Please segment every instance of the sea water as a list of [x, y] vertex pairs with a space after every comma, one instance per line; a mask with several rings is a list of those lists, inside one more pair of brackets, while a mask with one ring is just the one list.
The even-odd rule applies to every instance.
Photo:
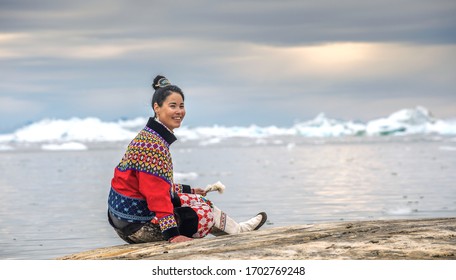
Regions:
[[[227, 187], [223, 194], [209, 193], [207, 197], [239, 222], [261, 211], [268, 212], [268, 220], [264, 228], [290, 225], [359, 220], [446, 217], [456, 217], [456, 140], [450, 137], [429, 138], [417, 137], [400, 137], [373, 139], [361, 138], [315, 139], [293, 137], [285, 137], [259, 141], [242, 138], [232, 138], [213, 145], [200, 145], [195, 142], [177, 142], [171, 145], [175, 172], [175, 181], [201, 187], [220, 180]], [[0, 259], [50, 259], [95, 248], [123, 244], [108, 224], [106, 216], [107, 197], [114, 168], [122, 156], [127, 143], [98, 144], [89, 145], [87, 150], [67, 151], [50, 151], [32, 147], [0, 152], [0, 188], [2, 193], [0, 200]]]
[[[236, 220], [243, 221], [262, 211], [268, 212], [268, 220], [264, 227], [269, 228], [289, 225], [381, 219], [406, 219], [456, 216], [456, 122], [434, 119], [423, 107], [410, 110], [401, 110], [389, 116], [363, 124], [333, 120], [321, 115], [310, 121], [296, 124], [289, 128], [248, 126], [244, 127], [183, 127], [175, 131], [179, 140], [171, 146], [175, 182], [201, 187], [220, 181], [227, 187], [224, 193], [209, 193], [207, 197]], [[7, 134], [0, 135], [0, 259], [49, 259], [96, 248], [124, 244], [107, 222], [107, 198], [114, 169], [122, 157], [128, 143], [148, 120], [144, 118], [107, 123], [95, 118], [68, 120], [42, 120]]]

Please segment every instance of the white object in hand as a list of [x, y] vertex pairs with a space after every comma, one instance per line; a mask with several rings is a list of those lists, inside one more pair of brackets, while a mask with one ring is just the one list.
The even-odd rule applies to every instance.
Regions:
[[207, 185], [206, 189], [205, 187], [205, 192], [207, 193], [213, 191], [218, 191], [219, 193], [223, 193], [224, 189], [225, 191], [225, 187], [220, 181], [216, 182], [217, 183]]

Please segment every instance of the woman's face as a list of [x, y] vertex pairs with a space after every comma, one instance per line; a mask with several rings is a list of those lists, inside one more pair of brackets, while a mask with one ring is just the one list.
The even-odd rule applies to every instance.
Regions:
[[169, 129], [172, 131], [176, 128], [180, 127], [181, 124], [185, 116], [185, 111], [184, 102], [181, 95], [173, 91], [164, 101], [161, 107], [156, 103], [154, 105], [154, 110], [159, 121], [165, 125]]

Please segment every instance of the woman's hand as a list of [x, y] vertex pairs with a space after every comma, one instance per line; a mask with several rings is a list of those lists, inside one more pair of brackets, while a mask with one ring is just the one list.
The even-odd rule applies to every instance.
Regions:
[[202, 189], [200, 188], [195, 188], [193, 189], [195, 194], [200, 194], [198, 195], [206, 196], [207, 193]]
[[176, 243], [185, 242], [193, 240], [192, 238], [187, 237], [183, 235], [179, 235], [174, 237], [173, 237], [170, 239], [169, 240], [170, 243]]

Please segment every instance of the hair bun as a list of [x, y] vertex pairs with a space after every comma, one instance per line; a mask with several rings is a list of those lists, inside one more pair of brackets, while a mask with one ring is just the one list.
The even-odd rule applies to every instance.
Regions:
[[172, 84], [170, 82], [166, 77], [159, 75], [158, 75], [154, 78], [152, 86], [156, 91], [158, 88], [162, 88]]

